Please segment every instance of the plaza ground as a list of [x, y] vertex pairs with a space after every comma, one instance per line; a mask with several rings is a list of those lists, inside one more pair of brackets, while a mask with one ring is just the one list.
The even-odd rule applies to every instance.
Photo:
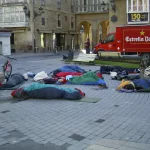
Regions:
[[[86, 97], [91, 98], [99, 98], [98, 103], [90, 103], [61, 100], [39, 100], [31, 99], [24, 101], [19, 101], [11, 100], [11, 91], [0, 91], [0, 150], [25, 150], [29, 149], [36, 150], [48, 150], [46, 149], [55, 150], [150, 150], [150, 93], [121, 93], [115, 90], [118, 85], [119, 85], [120, 81], [112, 80], [109, 75], [103, 75], [109, 89], [100, 89], [96, 86], [74, 85], [60, 85], [63, 87], [69, 87], [74, 88], [76, 87], [82, 90], [86, 93]], [[13, 61], [13, 73], [19, 72], [23, 74], [29, 71], [37, 72], [44, 71], [48, 73], [67, 64], [62, 61], [62, 53], [55, 54], [48, 53], [42, 54], [16, 54], [12, 56], [18, 59], [17, 61]], [[79, 65], [82, 69], [95, 71], [100, 69], [100, 66], [96, 65], [95, 66], [89, 65]], [[31, 84], [32, 80], [31, 80], [21, 86], [25, 86]], [[2, 64], [2, 56], [0, 56], [0, 64]]]

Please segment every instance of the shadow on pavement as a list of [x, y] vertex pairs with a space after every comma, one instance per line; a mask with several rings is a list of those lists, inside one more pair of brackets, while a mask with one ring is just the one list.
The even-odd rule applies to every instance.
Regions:
[[67, 150], [67, 148], [69, 145], [70, 144], [65, 144], [61, 146], [57, 146], [53, 144], [49, 143], [44, 145], [45, 144], [39, 144], [31, 140], [28, 139], [26, 140], [16, 144], [6, 144], [2, 146], [0, 146], [0, 149], [3, 150]]

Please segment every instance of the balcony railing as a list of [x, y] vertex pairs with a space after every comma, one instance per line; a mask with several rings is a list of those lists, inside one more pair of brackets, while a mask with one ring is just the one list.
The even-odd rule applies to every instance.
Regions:
[[25, 14], [23, 10], [23, 6], [18, 6], [10, 7], [12, 6], [8, 6], [6, 7], [0, 7], [0, 26], [3, 27], [28, 27], [29, 25], [29, 21]]
[[0, 4], [4, 4], [15, 3], [26, 3], [28, 1], [26, 0], [0, 0]]
[[2, 22], [1, 24], [0, 22], [0, 27], [29, 27], [29, 23], [27, 22], [21, 22], [17, 23], [17, 22], [12, 23]]
[[102, 6], [99, 4], [93, 4], [91, 5], [81, 5], [75, 6], [75, 12], [78, 13], [85, 13], [83, 12], [87, 13], [90, 12], [88, 13], [93, 12], [108, 12], [109, 10], [109, 5], [108, 7], [107, 3], [103, 9]]

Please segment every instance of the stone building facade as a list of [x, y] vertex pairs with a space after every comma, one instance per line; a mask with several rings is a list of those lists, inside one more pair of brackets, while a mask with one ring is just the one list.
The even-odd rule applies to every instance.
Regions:
[[[74, 48], [74, 47], [77, 43], [77, 38], [75, 30], [75, 14], [73, 11], [73, 2], [70, 0], [62, 0], [64, 1], [58, 0], [0, 0], [0, 27], [4, 27], [12, 30], [11, 43], [12, 47], [15, 51], [28, 50], [33, 50], [34, 47], [39, 49], [46, 50], [50, 50], [57, 46], [59, 50], [60, 49]], [[41, 10], [40, 8], [42, 8], [42, 12]]]
[[[73, 49], [84, 48], [84, 44], [87, 38], [89, 38], [91, 43], [91, 48], [100, 41], [104, 39], [109, 32], [115, 32], [116, 26], [120, 25], [135, 24], [149, 24], [149, 4], [150, 4], [149, 0], [114, 0], [113, 4], [108, 0], [0, 0], [0, 27], [4, 27], [12, 30], [11, 40], [11, 44], [12, 50], [19, 51], [23, 50], [27, 51], [38, 50], [53, 50], [57, 46], [58, 50], [65, 49]], [[141, 18], [138, 16], [145, 16], [145, 20]], [[134, 20], [128, 20], [132, 18]]]
[[103, 40], [109, 32], [115, 32], [116, 30], [116, 26], [125, 25], [147, 24], [149, 24], [150, 22], [150, 7], [149, 9], [150, 0], [76, 0], [76, 27], [77, 31], [80, 31], [80, 34], [78, 34], [78, 41], [82, 47], [80, 48], [84, 48], [84, 44], [83, 43], [87, 40], [85, 39], [90, 38], [91, 44], [91, 48], [101, 40]]
[[115, 0], [114, 6], [115, 10], [113, 10], [113, 6], [112, 8], [110, 4], [109, 13], [109, 21], [110, 27], [109, 31], [111, 32], [115, 32], [116, 30], [116, 26], [125, 25], [136, 25], [149, 24], [150, 22], [150, 10], [149, 3], [150, 5], [150, 0]]
[[84, 44], [87, 38], [90, 38], [91, 48], [97, 43], [105, 38], [107, 34], [109, 26], [109, 4], [108, 0], [102, 0], [104, 1], [96, 0], [76, 0], [76, 29], [78, 33], [78, 43], [80, 44], [80, 48], [83, 49], [84, 49]]
[[116, 30], [116, 26], [123, 25], [127, 25], [127, 18], [126, 5], [127, 1], [125, 0], [115, 0], [115, 10], [112, 9], [110, 4], [109, 9], [109, 24], [110, 24], [109, 28], [109, 32], [115, 32]]

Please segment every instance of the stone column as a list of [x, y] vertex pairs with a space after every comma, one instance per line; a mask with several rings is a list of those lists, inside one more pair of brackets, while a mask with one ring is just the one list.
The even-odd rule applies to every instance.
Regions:
[[88, 0], [88, 12], [90, 12], [90, 0]]
[[74, 37], [74, 45], [75, 49], [79, 49], [78, 40], [78, 34], [75, 34]]
[[70, 42], [70, 38], [71, 38], [69, 33], [68, 32], [65, 36], [65, 44], [66, 50], [70, 50], [71, 47]]
[[80, 0], [80, 9], [81, 13], [83, 11], [82, 8], [82, 4], [83, 6], [82, 0]]
[[102, 40], [104, 40], [107, 35], [107, 26], [106, 25], [102, 27]]
[[32, 38], [31, 36], [32, 40], [31, 42], [32, 44], [32, 49], [34, 52], [34, 29], [35, 31], [34, 24], [34, 8], [33, 1], [30, 1], [29, 3], [30, 17], [30, 24], [31, 30], [31, 34]]
[[97, 21], [95, 20], [93, 21], [92, 22], [92, 39], [89, 40], [92, 40], [92, 49], [94, 45], [95, 46], [97, 43], [96, 44], [97, 40]]
[[81, 36], [80, 31], [77, 35], [77, 43], [80, 50], [81, 40]]
[[46, 47], [48, 51], [51, 51], [52, 49], [52, 35], [53, 34], [50, 33], [46, 34]]

